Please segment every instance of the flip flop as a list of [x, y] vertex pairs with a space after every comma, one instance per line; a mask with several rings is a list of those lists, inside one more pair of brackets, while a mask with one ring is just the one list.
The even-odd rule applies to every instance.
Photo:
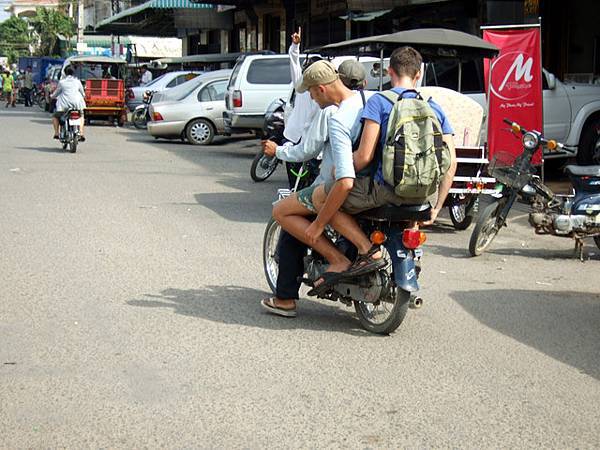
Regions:
[[285, 317], [289, 317], [291, 318], [296, 317], [297, 313], [295, 308], [293, 309], [286, 309], [280, 308], [275, 305], [275, 298], [272, 297], [261, 300], [261, 306], [267, 311], [273, 314]]
[[324, 294], [328, 288], [335, 284], [346, 276], [344, 272], [325, 272], [319, 277], [314, 281], [316, 281], [322, 278], [323, 282], [317, 286], [313, 287], [307, 294], [309, 296], [318, 296]]
[[357, 258], [347, 271], [343, 272], [346, 277], [352, 277], [366, 274], [381, 269], [387, 264], [383, 256], [377, 259], [373, 259], [372, 256], [376, 253], [381, 250], [380, 245], [373, 245], [366, 254], [359, 254]]

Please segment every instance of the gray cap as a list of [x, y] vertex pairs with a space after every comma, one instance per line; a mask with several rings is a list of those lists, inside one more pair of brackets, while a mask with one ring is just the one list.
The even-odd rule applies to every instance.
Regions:
[[344, 61], [339, 65], [338, 70], [339, 76], [342, 81], [347, 87], [354, 86], [359, 83], [361, 83], [365, 80], [367, 75], [363, 64], [354, 59]]

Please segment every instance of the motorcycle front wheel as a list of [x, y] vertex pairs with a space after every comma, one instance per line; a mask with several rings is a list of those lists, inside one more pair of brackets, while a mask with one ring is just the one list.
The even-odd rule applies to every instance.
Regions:
[[503, 224], [503, 220], [500, 220], [498, 216], [504, 203], [499, 201], [496, 201], [487, 206], [481, 213], [471, 236], [469, 244], [469, 251], [472, 256], [478, 256], [485, 252], [496, 236]]
[[250, 174], [252, 179], [256, 182], [261, 182], [266, 180], [273, 174], [276, 169], [278, 165], [278, 161], [276, 157], [269, 157], [263, 154], [262, 150], [257, 153], [254, 159], [251, 166]]
[[132, 117], [132, 121], [135, 128], [140, 129], [147, 129], [146, 111], [143, 109], [138, 109], [133, 112]]
[[280, 225], [272, 218], [271, 218], [266, 227], [263, 239], [263, 266], [266, 279], [269, 286], [273, 293], [276, 294], [276, 288], [279, 266], [278, 244], [281, 231]]
[[404, 319], [408, 310], [410, 298], [410, 293], [397, 287], [395, 295], [390, 293], [390, 297], [387, 301], [383, 300], [373, 303], [354, 301], [355, 310], [359, 320], [364, 329], [370, 332], [378, 334], [389, 334], [393, 332], [400, 326]]

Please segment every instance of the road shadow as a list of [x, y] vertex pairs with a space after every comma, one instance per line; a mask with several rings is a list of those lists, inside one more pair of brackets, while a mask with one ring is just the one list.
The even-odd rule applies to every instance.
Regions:
[[449, 294], [458, 304], [483, 324], [501, 333], [535, 349], [561, 362], [576, 368], [582, 372], [600, 380], [600, 355], [598, 346], [600, 341], [600, 294], [578, 292], [507, 290], [456, 291]]
[[25, 150], [42, 152], [49, 153], [69, 153], [66, 151], [59, 147], [16, 147], [16, 149], [21, 150]]
[[314, 301], [302, 299], [298, 304], [299, 312], [298, 316], [293, 319], [279, 317], [268, 313], [260, 306], [259, 300], [273, 294], [258, 290], [240, 286], [220, 286], [210, 285], [195, 289], [179, 289], [171, 288], [163, 290], [158, 294], [145, 294], [143, 299], [130, 300], [125, 303], [131, 306], [153, 308], [163, 308], [172, 309], [174, 313], [203, 319], [228, 325], [238, 325], [257, 328], [277, 330], [286, 330], [301, 329], [317, 331], [330, 331], [360, 336], [381, 337], [372, 334], [361, 328], [358, 320], [349, 312], [345, 312], [334, 306], [329, 307]]

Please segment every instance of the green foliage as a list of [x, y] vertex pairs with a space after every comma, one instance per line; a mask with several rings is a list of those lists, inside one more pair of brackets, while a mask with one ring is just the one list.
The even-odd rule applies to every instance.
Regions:
[[19, 56], [29, 55], [29, 46], [32, 42], [32, 37], [27, 20], [15, 16], [14, 15], [0, 24], [0, 54], [7, 56], [10, 63], [16, 62]]
[[63, 35], [68, 38], [72, 37], [76, 32], [76, 23], [62, 11], [53, 9], [42, 8], [36, 9], [36, 16], [32, 18], [30, 22], [40, 39], [40, 45], [37, 53], [40, 55], [51, 55], [56, 45], [59, 34]]

